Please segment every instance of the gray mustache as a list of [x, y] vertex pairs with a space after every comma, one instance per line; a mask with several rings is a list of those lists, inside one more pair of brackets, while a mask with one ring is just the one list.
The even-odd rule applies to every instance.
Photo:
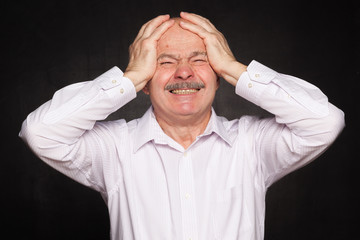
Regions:
[[169, 84], [165, 86], [165, 90], [169, 90], [186, 89], [184, 88], [193, 89], [200, 89], [205, 87], [206, 86], [202, 83], [198, 82], [178, 82], [180, 83], [175, 83]]

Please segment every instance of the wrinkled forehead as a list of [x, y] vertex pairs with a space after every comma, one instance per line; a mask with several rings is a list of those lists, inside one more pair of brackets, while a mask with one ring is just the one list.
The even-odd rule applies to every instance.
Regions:
[[202, 51], [206, 52], [206, 49], [203, 40], [196, 34], [180, 27], [179, 20], [175, 19], [175, 24], [164, 33], [158, 42], [157, 51], [158, 55], [165, 53], [181, 53], [185, 54], [188, 52], [190, 53], [196, 51]]

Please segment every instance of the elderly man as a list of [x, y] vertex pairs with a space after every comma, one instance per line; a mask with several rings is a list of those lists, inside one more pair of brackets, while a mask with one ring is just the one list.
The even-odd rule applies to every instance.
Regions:
[[[130, 60], [125, 73], [115, 67], [92, 81], [70, 85], [56, 92], [52, 99], [30, 114], [23, 124], [20, 135], [37, 155], [49, 165], [75, 180], [100, 192], [109, 209], [112, 239], [165, 239], [169, 240], [212, 239], [264, 239], [265, 195], [267, 188], [278, 179], [313, 160], [327, 149], [344, 127], [344, 117], [342, 111], [329, 103], [326, 96], [316, 87], [298, 78], [278, 73], [255, 61], [246, 66], [235, 59], [223, 35], [206, 19], [198, 15], [182, 12], [179, 18], [172, 19], [167, 15], [160, 16], [143, 25], [130, 49]], [[235, 93], [274, 114], [274, 118], [262, 119], [246, 116], [230, 121], [217, 115], [211, 106], [221, 77], [235, 87]], [[132, 100], [141, 89], [150, 96], [152, 106], [141, 118], [128, 122], [124, 120], [99, 122]]]

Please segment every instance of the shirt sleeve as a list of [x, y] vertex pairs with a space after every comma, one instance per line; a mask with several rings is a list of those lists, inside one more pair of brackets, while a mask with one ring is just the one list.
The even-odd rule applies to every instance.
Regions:
[[98, 127], [97, 132], [93, 129], [96, 122], [104, 119], [109, 115], [136, 97], [136, 91], [134, 86], [130, 80], [123, 76], [123, 72], [118, 68], [114, 67], [92, 81], [82, 82], [70, 85], [59, 90], [54, 94], [53, 98], [28, 115], [22, 126], [19, 136], [25, 141], [35, 154], [48, 164], [62, 173], [83, 184], [94, 188], [99, 191], [103, 190], [100, 182], [96, 182], [92, 176], [94, 170], [99, 171], [98, 164], [96, 170], [92, 161], [105, 157], [100, 155], [107, 153], [100, 147], [112, 147], [109, 145], [98, 143], [98, 136], [104, 132]]
[[344, 127], [344, 113], [329, 102], [327, 96], [315, 86], [301, 79], [292, 76], [279, 73], [253, 60], [247, 68], [247, 71], [242, 74], [236, 86], [236, 93], [271, 113], [275, 116], [273, 119], [266, 119], [260, 120], [256, 123], [255, 138], [255, 155], [260, 163], [262, 175], [265, 180], [265, 185], [269, 186], [283, 176], [305, 165], [325, 151], [336, 138]]

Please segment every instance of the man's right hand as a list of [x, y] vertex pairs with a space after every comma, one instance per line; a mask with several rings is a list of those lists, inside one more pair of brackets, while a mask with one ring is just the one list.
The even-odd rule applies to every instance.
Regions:
[[168, 15], [160, 15], [143, 25], [134, 41], [129, 48], [129, 62], [125, 72], [123, 76], [130, 79], [133, 83], [135, 87], [137, 92], [143, 89], [147, 83], [153, 76], [155, 72], [157, 63], [157, 45], [158, 41], [165, 31], [169, 28], [174, 24], [174, 20], [169, 20], [170, 16]]

